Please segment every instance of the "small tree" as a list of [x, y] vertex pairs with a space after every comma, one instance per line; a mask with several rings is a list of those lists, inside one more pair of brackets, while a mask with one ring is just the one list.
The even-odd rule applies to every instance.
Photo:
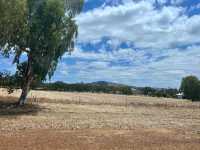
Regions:
[[[24, 69], [22, 73], [16, 73], [22, 77], [22, 91], [21, 95], [19, 99], [19, 104], [24, 105], [26, 101], [28, 93], [32, 84], [36, 82], [40, 82], [52, 77], [57, 65], [59, 60], [65, 52], [71, 52], [74, 47], [74, 43], [77, 36], [78, 28], [74, 19], [75, 15], [80, 12], [83, 4], [83, 0], [0, 0], [0, 50], [3, 55], [7, 57], [14, 53], [15, 57], [12, 63], [16, 63], [18, 67], [19, 66]], [[27, 56], [27, 61], [20, 65], [20, 57], [24, 52]]]
[[190, 99], [194, 101], [200, 100], [200, 82], [197, 77], [193, 76], [189, 76], [184, 78], [183, 77], [181, 85], [180, 90], [184, 92], [184, 97], [188, 99]]

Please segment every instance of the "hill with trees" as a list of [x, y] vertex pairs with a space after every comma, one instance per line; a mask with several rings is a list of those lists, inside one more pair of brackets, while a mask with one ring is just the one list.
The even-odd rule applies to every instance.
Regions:
[[[189, 76], [184, 78], [183, 77], [180, 89], [166, 88], [162, 88], [142, 87], [138, 87], [115, 83], [112, 82], [100, 81], [89, 83], [75, 83], [71, 84], [60, 81], [49, 83], [43, 82], [38, 84], [37, 82], [33, 82], [31, 86], [32, 89], [39, 90], [57, 91], [76, 92], [81, 92], [102, 93], [118, 94], [131, 95], [142, 95], [155, 97], [176, 98], [177, 98], [177, 93], [182, 92], [184, 93], [184, 97], [185, 99], [189, 99], [193, 101], [200, 101], [200, 82], [198, 78], [194, 76]], [[18, 71], [16, 71], [16, 74], [12, 75], [7, 72], [3, 72], [5, 73], [0, 72], [0, 87], [5, 88], [7, 88], [9, 93], [12, 93], [14, 89], [20, 89], [23, 85], [21, 81], [22, 81], [23, 76], [21, 73], [24, 71], [19, 71], [23, 68], [22, 66], [18, 66]]]
[[143, 88], [138, 88], [138, 90], [140, 90], [143, 95], [155, 97], [160, 97], [173, 98], [177, 98], [176, 94], [178, 93], [178, 89], [168, 88], [169, 89], [165, 88], [159, 88], [145, 87], [141, 87]]
[[87, 83], [80, 83], [70, 84], [58, 81], [59, 82], [51, 83], [42, 83], [39, 87], [44, 90], [50, 90], [61, 91], [78, 92], [84, 92], [101, 93], [105, 93], [118, 94], [122, 94], [129, 95], [133, 94], [130, 86], [114, 84], [114, 83], [101, 82]]

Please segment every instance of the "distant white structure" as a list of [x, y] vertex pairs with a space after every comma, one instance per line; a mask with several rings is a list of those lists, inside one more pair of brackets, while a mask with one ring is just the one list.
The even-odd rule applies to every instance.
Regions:
[[178, 99], [183, 99], [184, 93], [182, 92], [177, 94], [176, 95]]

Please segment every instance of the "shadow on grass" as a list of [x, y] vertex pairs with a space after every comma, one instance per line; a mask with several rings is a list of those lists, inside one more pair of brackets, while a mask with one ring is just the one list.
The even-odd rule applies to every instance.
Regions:
[[37, 104], [33, 104], [29, 103], [23, 106], [20, 106], [20, 108], [17, 104], [17, 99], [12, 97], [0, 97], [0, 117], [16, 116], [25, 115], [37, 115], [38, 112], [42, 110], [42, 108]]

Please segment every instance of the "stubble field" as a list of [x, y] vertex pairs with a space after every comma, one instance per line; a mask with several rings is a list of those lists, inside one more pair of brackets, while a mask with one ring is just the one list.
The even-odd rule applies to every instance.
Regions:
[[193, 103], [189, 101], [181, 100], [158, 98], [138, 96], [129, 96], [106, 94], [78, 93], [72, 93], [45, 91], [32, 91], [29, 96], [29, 104], [21, 108], [17, 108], [11, 103], [15, 103], [21, 92], [17, 91], [11, 95], [8, 95], [5, 89], [0, 89], [0, 149], [12, 149], [21, 150], [26, 149], [49, 150], [53, 150], [57, 149], [62, 150], [130, 150], [134, 149], [139, 150], [169, 150], [199, 150], [200, 144], [200, 103]]

